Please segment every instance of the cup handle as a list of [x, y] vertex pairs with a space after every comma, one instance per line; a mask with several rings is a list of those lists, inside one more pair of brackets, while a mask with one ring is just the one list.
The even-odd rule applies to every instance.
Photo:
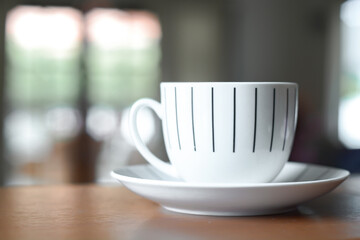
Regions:
[[136, 101], [132, 106], [130, 111], [129, 120], [130, 133], [135, 145], [137, 149], [144, 158], [152, 165], [159, 170], [165, 173], [174, 177], [179, 177], [175, 169], [172, 165], [161, 160], [154, 155], [147, 147], [142, 140], [139, 134], [137, 126], [137, 117], [138, 113], [142, 108], [147, 107], [153, 110], [162, 121], [162, 116], [161, 105], [160, 103], [151, 99], [144, 98]]

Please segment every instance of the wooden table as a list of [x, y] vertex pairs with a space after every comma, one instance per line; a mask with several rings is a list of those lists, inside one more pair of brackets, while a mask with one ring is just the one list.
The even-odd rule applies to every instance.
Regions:
[[279, 215], [251, 217], [212, 217], [177, 214], [164, 210], [154, 203], [134, 194], [121, 186], [75, 185], [16, 187], [0, 188], [0, 239], [52, 239], [175, 239], [280, 239], [299, 239], [303, 240], [314, 239], [360, 239], [360, 177], [351, 177], [337, 189], [329, 194], [300, 206], [297, 211]]

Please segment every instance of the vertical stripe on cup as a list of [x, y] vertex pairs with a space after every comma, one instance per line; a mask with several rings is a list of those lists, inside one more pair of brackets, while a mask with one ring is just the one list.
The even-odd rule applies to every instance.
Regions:
[[288, 116], [289, 100], [289, 88], [287, 88], [286, 97], [286, 113], [285, 124], [284, 137], [282, 151], [284, 151], [286, 142], [287, 131], [288, 123]]
[[215, 132], [214, 125], [214, 89], [212, 86], [211, 91], [211, 101], [212, 117], [212, 147], [214, 153], [215, 151], [215, 141], [214, 130]]
[[275, 108], [276, 94], [276, 90], [274, 87], [273, 92], [273, 106], [272, 121], [272, 129], [271, 136], [270, 147], [269, 151], [271, 152], [272, 151], [273, 143], [274, 130], [275, 120]]
[[236, 141], [235, 143], [236, 131], [236, 88], [232, 89], [234, 90], [233, 95], [233, 152], [235, 152], [235, 147]]
[[176, 122], [177, 132], [178, 142], [179, 150], [181, 150], [181, 146], [179, 132], [178, 122], [178, 118], [177, 103], [177, 90], [175, 86], [174, 90], [175, 88], [175, 106]]
[[164, 101], [165, 107], [164, 105], [165, 109], [165, 119], [166, 129], [166, 133], [168, 141], [169, 147], [171, 150], [171, 144], [169, 134], [168, 121], [168, 117], [167, 110], [168, 112], [167, 100], [166, 93], [166, 89], [165, 87], [163, 88], [164, 92]]
[[296, 125], [296, 121], [297, 121], [296, 117], [297, 105], [297, 88], [294, 88], [294, 107], [293, 122], [294, 122], [293, 125], [293, 129], [295, 132]]
[[193, 139], [194, 151], [196, 151], [196, 145], [195, 136], [194, 121], [194, 111], [193, 107], [194, 109], [193, 102], [193, 87], [191, 87], [191, 109], [192, 123], [192, 127]]
[[254, 129], [253, 144], [253, 152], [255, 152], [256, 143], [256, 139], [257, 123], [257, 88], [255, 88], [255, 102], [254, 106], [255, 104], [254, 109], [255, 110], [254, 117]]

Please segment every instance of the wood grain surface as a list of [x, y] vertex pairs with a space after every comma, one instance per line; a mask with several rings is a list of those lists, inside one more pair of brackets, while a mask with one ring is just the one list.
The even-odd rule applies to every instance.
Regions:
[[360, 239], [360, 177], [352, 177], [331, 193], [302, 205], [295, 211], [278, 215], [250, 217], [214, 217], [187, 215], [174, 213], [164, 210], [155, 203], [138, 196], [121, 186], [75, 185], [45, 186], [17, 187], [0, 188], [0, 240], [13, 239], [155, 239], [169, 239], [173, 240], [194, 239], [290, 239]]

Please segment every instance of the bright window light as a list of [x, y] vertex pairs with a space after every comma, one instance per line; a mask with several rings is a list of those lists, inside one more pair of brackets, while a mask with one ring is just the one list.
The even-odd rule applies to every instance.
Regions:
[[70, 50], [79, 46], [82, 40], [82, 14], [77, 10], [66, 7], [48, 7], [24, 6], [19, 6], [10, 11], [7, 16], [7, 36], [13, 40], [21, 47], [29, 50], [44, 49], [60, 54], [66, 53], [66, 50]]
[[339, 110], [339, 119], [338, 123], [339, 137], [340, 141], [347, 147], [353, 149], [360, 148], [360, 70], [360, 0], [352, 0], [346, 2], [342, 5], [341, 12], [342, 40], [341, 52], [342, 52], [341, 60], [342, 60], [341, 80], [340, 84], [341, 90]]
[[103, 49], [110, 49], [127, 48], [127, 49], [148, 47], [153, 41], [159, 41], [161, 34], [161, 30], [158, 18], [149, 12], [143, 11], [124, 11], [113, 9], [95, 9], [86, 14], [87, 36], [88, 40]]

